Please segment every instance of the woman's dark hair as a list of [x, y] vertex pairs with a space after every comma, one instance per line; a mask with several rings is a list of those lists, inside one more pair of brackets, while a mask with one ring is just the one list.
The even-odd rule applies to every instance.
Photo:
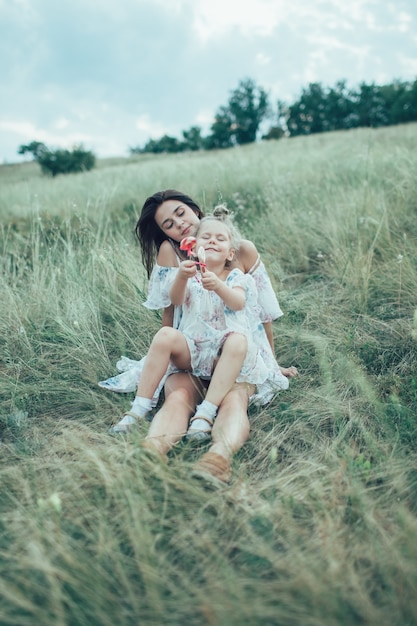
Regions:
[[185, 204], [191, 208], [200, 220], [204, 215], [199, 206], [187, 195], [179, 191], [172, 189], [166, 190], [157, 192], [147, 198], [142, 208], [140, 216], [135, 228], [135, 232], [140, 244], [143, 263], [146, 269], [149, 278], [151, 274], [159, 249], [163, 241], [168, 240], [179, 250], [179, 243], [174, 241], [167, 236], [157, 224], [155, 218], [155, 214], [158, 208], [167, 200], [175, 200]]

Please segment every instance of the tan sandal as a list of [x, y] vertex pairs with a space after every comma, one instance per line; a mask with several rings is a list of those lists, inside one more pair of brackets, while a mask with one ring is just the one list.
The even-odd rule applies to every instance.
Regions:
[[198, 478], [202, 478], [216, 485], [226, 485], [230, 482], [232, 475], [232, 471], [230, 462], [222, 456], [216, 453], [208, 451], [210, 452], [205, 453], [194, 466], [192, 471], [192, 475]]
[[[198, 443], [202, 443], [211, 439], [211, 433], [214, 421], [209, 418], [204, 416], [194, 415], [190, 421], [190, 425], [185, 436], [187, 440]], [[199, 419], [203, 420], [208, 424], [208, 428], [203, 430], [199, 429], [192, 428], [192, 423]]]
[[[138, 427], [138, 422], [141, 418], [136, 414], [130, 411], [126, 411], [121, 420], [116, 424], [111, 427], [108, 432], [111, 434], [128, 434], [134, 431]], [[129, 416], [133, 418], [133, 421], [129, 423], [121, 423], [125, 416]]]

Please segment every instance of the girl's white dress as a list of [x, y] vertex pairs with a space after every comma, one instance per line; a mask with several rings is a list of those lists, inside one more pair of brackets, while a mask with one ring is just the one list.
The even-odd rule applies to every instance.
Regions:
[[[183, 305], [174, 309], [174, 326], [183, 332], [190, 348], [193, 373], [200, 378], [211, 378], [214, 361], [226, 337], [230, 332], [244, 333], [248, 340], [248, 352], [237, 382], [248, 382], [256, 384], [256, 393], [251, 400], [263, 405], [270, 401], [276, 392], [289, 386], [288, 379], [282, 374], [273, 354], [262, 324], [278, 318], [283, 315], [264, 265], [260, 262], [253, 273], [243, 274], [237, 267], [231, 271], [226, 280], [229, 286], [240, 286], [245, 289], [246, 301], [244, 309], [240, 311], [234, 311], [225, 306], [222, 300], [213, 292], [205, 290], [196, 278], [188, 281], [186, 299]], [[174, 267], [163, 267], [156, 264], [150, 278], [147, 301], [143, 305], [150, 309], [161, 309], [170, 306], [169, 291], [178, 269]], [[145, 357], [138, 361], [122, 357], [117, 364], [117, 369], [123, 373], [98, 383], [100, 387], [111, 391], [123, 393], [135, 391], [140, 377]], [[153, 406], [157, 403], [159, 395], [167, 376], [177, 370], [170, 365], [153, 398]]]

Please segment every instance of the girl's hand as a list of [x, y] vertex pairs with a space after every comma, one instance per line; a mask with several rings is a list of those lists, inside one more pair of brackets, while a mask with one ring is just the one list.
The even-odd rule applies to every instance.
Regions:
[[202, 284], [204, 288], [210, 291], [214, 291], [218, 288], [220, 283], [222, 283], [216, 274], [205, 269], [201, 274], [201, 278]]
[[197, 273], [196, 262], [190, 259], [186, 259], [180, 263], [179, 268], [178, 275], [181, 279], [186, 280], [193, 277]]

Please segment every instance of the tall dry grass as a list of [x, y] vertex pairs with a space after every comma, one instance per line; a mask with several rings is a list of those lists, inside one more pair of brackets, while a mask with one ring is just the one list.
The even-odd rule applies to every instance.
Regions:
[[[417, 624], [416, 585], [417, 581], [416, 458], [417, 361], [416, 147], [417, 125], [375, 130], [360, 130], [272, 142], [223, 152], [135, 159], [101, 164], [97, 171], [45, 180], [33, 165], [0, 167], [1, 254], [0, 345], [0, 425], [2, 460], [0, 467], [0, 625], [206, 624], [263, 626], [389, 624]], [[274, 324], [278, 362], [297, 365], [301, 375], [265, 409], [250, 408], [251, 438], [234, 460], [234, 478], [229, 488], [211, 491], [189, 477], [192, 464], [202, 451], [179, 445], [164, 464], [139, 452], [146, 427], [127, 441], [110, 438], [106, 429], [129, 405], [131, 398], [100, 391], [96, 382], [111, 374], [120, 355], [142, 357], [161, 318], [141, 306], [148, 288], [133, 230], [143, 199], [158, 188], [176, 187], [189, 193], [207, 210], [222, 199], [233, 209], [243, 233], [257, 244], [277, 290], [285, 316]]]

